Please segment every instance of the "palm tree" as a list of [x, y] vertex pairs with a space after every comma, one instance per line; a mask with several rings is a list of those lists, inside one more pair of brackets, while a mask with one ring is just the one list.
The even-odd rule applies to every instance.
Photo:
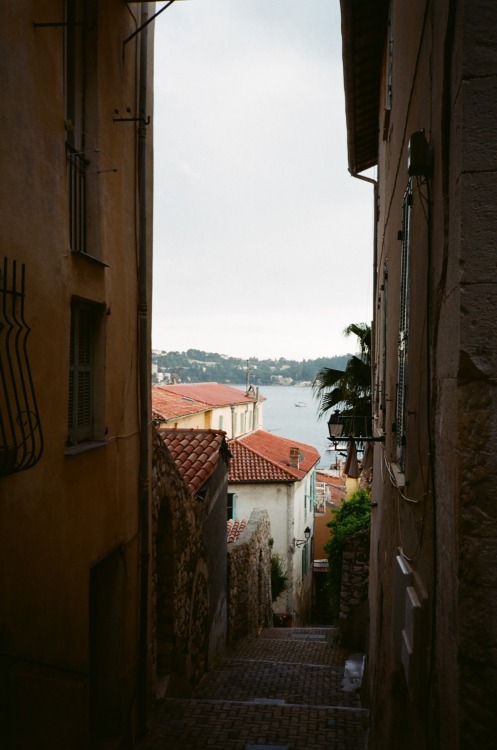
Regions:
[[334, 408], [340, 407], [340, 414], [351, 419], [345, 420], [344, 433], [364, 436], [371, 435], [372, 421], [372, 413], [371, 396], [372, 392], [371, 375], [371, 326], [365, 323], [351, 324], [344, 330], [345, 337], [353, 334], [358, 338], [359, 346], [359, 353], [350, 357], [344, 371], [331, 368], [322, 368], [317, 374], [313, 384], [314, 396], [320, 399], [318, 410], [320, 416]]

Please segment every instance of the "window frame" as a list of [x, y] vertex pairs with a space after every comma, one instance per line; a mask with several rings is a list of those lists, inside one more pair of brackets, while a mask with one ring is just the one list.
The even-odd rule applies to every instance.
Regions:
[[[98, 52], [98, 0], [65, 0], [64, 80], [65, 94], [65, 124], [68, 220], [68, 244], [73, 255], [102, 263], [100, 248], [99, 207], [98, 152], [98, 109], [97, 74]], [[88, 177], [93, 176], [90, 189]]]
[[103, 421], [104, 367], [104, 333], [105, 305], [76, 297], [72, 297], [71, 304], [70, 337], [68, 377], [67, 446], [68, 451], [80, 450], [82, 446], [90, 447], [96, 443], [104, 443], [105, 430]]
[[236, 510], [237, 492], [227, 492], [227, 520], [236, 520]]

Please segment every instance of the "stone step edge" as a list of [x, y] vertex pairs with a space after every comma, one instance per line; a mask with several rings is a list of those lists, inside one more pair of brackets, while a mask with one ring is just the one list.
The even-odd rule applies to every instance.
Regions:
[[[327, 664], [307, 662], [297, 662], [283, 661], [280, 659], [251, 659], [233, 656], [233, 657], [224, 658], [223, 661], [216, 665], [216, 669], [222, 668], [223, 665], [228, 666], [236, 662], [240, 662], [256, 664], [277, 664], [293, 666], [301, 666], [307, 668], [313, 667], [316, 668], [336, 670], [344, 673], [345, 669], [345, 665], [341, 666], [333, 664]], [[212, 672], [208, 671], [207, 675], [213, 674], [215, 670], [213, 668]]]
[[203, 704], [209, 705], [213, 704], [217, 705], [221, 704], [253, 706], [259, 710], [276, 709], [285, 709], [290, 708], [294, 709], [339, 711], [360, 713], [365, 715], [369, 713], [369, 709], [361, 707], [340, 706], [321, 704], [297, 704], [293, 703], [275, 704], [266, 704], [255, 703], [253, 699], [249, 701], [224, 699], [192, 698], [180, 699], [182, 698], [164, 698], [159, 701], [160, 704], [166, 703], [198, 705]]

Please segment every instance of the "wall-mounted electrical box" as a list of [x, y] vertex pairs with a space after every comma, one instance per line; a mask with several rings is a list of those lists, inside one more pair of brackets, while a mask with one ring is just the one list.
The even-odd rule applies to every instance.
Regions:
[[409, 176], [418, 176], [431, 177], [433, 170], [432, 155], [423, 129], [412, 134], [408, 146], [408, 172]]

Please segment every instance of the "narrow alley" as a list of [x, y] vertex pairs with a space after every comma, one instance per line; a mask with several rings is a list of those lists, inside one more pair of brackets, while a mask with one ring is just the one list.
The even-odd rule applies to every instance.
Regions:
[[353, 673], [354, 660], [350, 661], [350, 655], [335, 644], [336, 628], [265, 628], [258, 638], [244, 640], [226, 654], [221, 663], [203, 678], [192, 697], [187, 699], [167, 699], [159, 703], [150, 735], [143, 745], [143, 750], [199, 750], [204, 747], [213, 750], [363, 750], [367, 747], [367, 710], [362, 708]]

